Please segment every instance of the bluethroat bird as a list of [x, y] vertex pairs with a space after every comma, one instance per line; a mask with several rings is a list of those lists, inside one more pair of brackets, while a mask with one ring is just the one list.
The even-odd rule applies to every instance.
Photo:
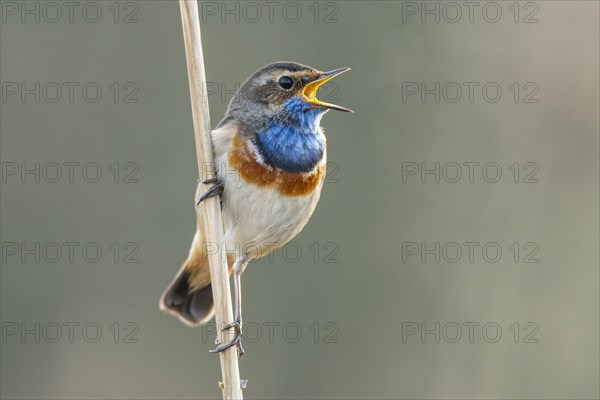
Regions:
[[[316, 94], [318, 87], [350, 68], [343, 68], [325, 72], [295, 62], [275, 62], [258, 70], [243, 83], [229, 104], [226, 114], [212, 134], [217, 178], [207, 183], [213, 185], [204, 193], [200, 193], [200, 184], [196, 194], [197, 205], [208, 197], [220, 195], [224, 228], [224, 236], [229, 272], [234, 278], [235, 308], [235, 320], [223, 329], [235, 329], [235, 339], [219, 346], [212, 352], [219, 352], [236, 345], [241, 356], [242, 315], [241, 298], [241, 276], [249, 262], [260, 258], [294, 238], [305, 226], [316, 207], [324, 181], [326, 164], [326, 138], [320, 126], [321, 118], [329, 109], [352, 112], [346, 108], [318, 100]], [[212, 318], [214, 311], [206, 244], [203, 238], [203, 217], [198, 207], [197, 228], [187, 259], [161, 298], [160, 308], [174, 315], [189, 326], [199, 326]]]

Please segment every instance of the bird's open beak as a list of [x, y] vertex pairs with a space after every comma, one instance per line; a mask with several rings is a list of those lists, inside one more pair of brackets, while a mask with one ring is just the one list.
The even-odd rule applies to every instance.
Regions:
[[317, 99], [316, 96], [317, 89], [322, 85], [335, 77], [351, 69], [352, 68], [340, 68], [331, 71], [322, 73], [317, 80], [314, 81], [305, 86], [302, 93], [306, 101], [312, 104], [316, 107], [319, 107], [337, 110], [341, 111], [355, 113], [350, 109], [333, 104], [323, 102]]

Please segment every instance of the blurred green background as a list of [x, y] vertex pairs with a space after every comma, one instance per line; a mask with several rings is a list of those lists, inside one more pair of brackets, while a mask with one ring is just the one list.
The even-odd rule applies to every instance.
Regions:
[[[476, 2], [471, 17], [464, 3], [370, 1], [242, 3], [204, 2], [203, 38], [213, 127], [218, 123], [236, 86], [258, 68], [275, 60], [294, 60], [325, 70], [347, 66], [354, 68], [319, 96], [357, 110], [354, 115], [331, 112], [322, 121], [328, 135], [329, 177], [313, 219], [289, 247], [251, 265], [243, 277], [247, 353], [241, 360], [241, 377], [249, 380], [246, 398], [599, 398], [599, 214], [599, 7], [596, 1]], [[71, 22], [68, 7], [57, 1], [63, 16], [45, 2], [3, 1], [0, 30], [2, 187], [1, 194], [1, 396], [8, 399], [106, 399], [219, 398], [219, 358], [207, 352], [214, 346], [214, 327], [190, 329], [158, 310], [158, 298], [186, 256], [195, 226], [192, 202], [197, 174], [179, 8], [176, 1], [75, 2]], [[40, 178], [20, 173], [39, 164]], [[440, 177], [420, 173], [438, 164]], [[479, 163], [470, 183], [467, 164]], [[64, 242], [75, 242], [72, 261]], [[466, 242], [476, 242], [470, 261]], [[75, 163], [72, 184], [68, 175], [70, 161]], [[421, 97], [422, 84], [434, 92]], [[454, 180], [458, 164], [463, 176]], [[56, 180], [56, 162], [63, 174]]]

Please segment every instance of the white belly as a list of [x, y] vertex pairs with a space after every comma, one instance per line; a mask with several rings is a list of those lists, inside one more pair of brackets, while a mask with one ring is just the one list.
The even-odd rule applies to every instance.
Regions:
[[319, 199], [322, 186], [322, 181], [311, 194], [300, 196], [289, 196], [281, 195], [275, 188], [261, 187], [243, 180], [229, 165], [225, 173], [222, 177], [225, 189], [222, 197], [223, 201], [223, 214], [225, 238], [227, 252], [239, 255], [240, 251], [248, 253], [252, 259], [261, 257], [274, 249], [282, 246], [298, 234], [308, 221], [314, 210]]
[[[231, 148], [231, 139], [235, 132], [230, 126], [212, 131], [216, 163], [219, 177], [224, 183], [224, 192], [222, 196], [223, 218], [226, 250], [228, 254], [235, 254], [236, 257], [246, 252], [253, 259], [260, 258], [276, 248], [282, 246], [298, 234], [307, 223], [315, 208], [320, 196], [323, 180], [318, 185], [309, 195], [293, 196], [281, 195], [275, 188], [253, 184], [243, 180], [233, 166], [229, 165], [227, 154]], [[322, 162], [323, 168], [326, 162], [324, 155]]]

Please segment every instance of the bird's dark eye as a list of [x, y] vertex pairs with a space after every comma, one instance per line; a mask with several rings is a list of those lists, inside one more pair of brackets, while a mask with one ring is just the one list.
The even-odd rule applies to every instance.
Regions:
[[293, 81], [290, 77], [286, 76], [282, 76], [279, 80], [278, 82], [281, 88], [287, 90], [293, 87]]
[[308, 76], [304, 76], [302, 79], [303, 86], [304, 85], [305, 85], [309, 83], [310, 82], [310, 78]]

